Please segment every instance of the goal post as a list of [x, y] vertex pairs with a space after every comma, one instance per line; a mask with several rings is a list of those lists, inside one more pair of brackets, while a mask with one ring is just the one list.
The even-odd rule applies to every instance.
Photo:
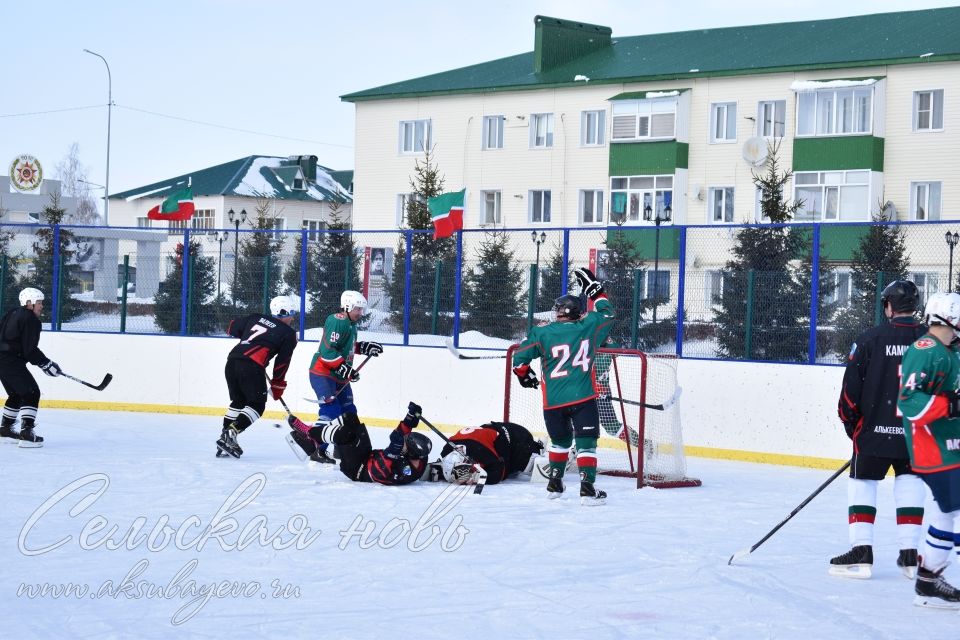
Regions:
[[[701, 486], [700, 479], [687, 477], [680, 416], [682, 397], [678, 397], [677, 370], [678, 359], [671, 355], [647, 354], [638, 350], [603, 348], [597, 352], [593, 365], [594, 386], [598, 393], [597, 402], [600, 418], [600, 433], [597, 450], [598, 473], [637, 478], [637, 487], [648, 486], [663, 488]], [[543, 418], [542, 390], [522, 388], [512, 371], [513, 354], [519, 345], [513, 345], [507, 352], [504, 389], [504, 420], [522, 425], [532, 432], [547, 433]], [[538, 360], [531, 364], [539, 378], [543, 379]], [[646, 408], [641, 405], [665, 405], [662, 410]]]

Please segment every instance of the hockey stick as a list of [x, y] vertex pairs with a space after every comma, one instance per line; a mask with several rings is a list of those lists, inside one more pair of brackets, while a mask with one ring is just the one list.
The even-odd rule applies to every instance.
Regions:
[[782, 527], [814, 498], [846, 470], [850, 467], [851, 461], [848, 460], [844, 465], [835, 472], [822, 484], [804, 500], [782, 521], [772, 529], [762, 538], [752, 546], [738, 551], [731, 556], [727, 565], [732, 565], [735, 560], [739, 560], [747, 556], [753, 552]]
[[[474, 470], [478, 473], [478, 480], [473, 492], [475, 494], [481, 494], [485, 485], [487, 478], [487, 472], [479, 464], [475, 463], [473, 465]], [[419, 419], [423, 422], [442, 439], [448, 444], [456, 449], [457, 445], [454, 444], [443, 432], [438, 429], [423, 416], [419, 415]]]
[[678, 386], [672, 396], [662, 404], [650, 404], [616, 397], [612, 396], [608, 396], [607, 399], [632, 405], [639, 406], [649, 409], [662, 411], [666, 410], [676, 403], [682, 392], [682, 388]]
[[453, 339], [448, 337], [445, 341], [446, 348], [454, 355], [461, 360], [471, 360], [494, 359], [503, 359], [507, 357], [506, 354], [500, 355], [472, 356], [463, 353], [453, 345]]
[[104, 390], [109, 384], [113, 378], [112, 374], [108, 373], [104, 376], [103, 380], [97, 385], [90, 383], [61, 371], [60, 375], [74, 381], [82, 384], [90, 388], [100, 391]]
[[[346, 383], [337, 390], [333, 395], [325, 397], [322, 402], [317, 399], [305, 397], [303, 399], [314, 404], [324, 404], [333, 402], [346, 387], [350, 383]], [[358, 373], [373, 356], [367, 355], [357, 368], [353, 370]]]

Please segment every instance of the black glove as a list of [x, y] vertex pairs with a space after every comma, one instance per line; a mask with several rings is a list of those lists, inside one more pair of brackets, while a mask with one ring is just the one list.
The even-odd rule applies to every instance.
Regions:
[[604, 293], [603, 287], [591, 270], [584, 267], [580, 267], [573, 272], [583, 293], [592, 300], [595, 300]]
[[353, 369], [354, 368], [345, 362], [338, 367], [333, 371], [341, 378], [350, 382], [355, 382], [359, 380], [359, 373]]
[[947, 398], [948, 404], [948, 409], [947, 418], [956, 418], [960, 417], [960, 391], [956, 390], [945, 392], [944, 396]]
[[52, 377], [56, 377], [61, 375], [62, 371], [58, 364], [52, 360], [48, 360], [48, 361], [40, 366], [41, 370], [47, 375]]
[[378, 357], [383, 351], [383, 346], [377, 342], [360, 341], [356, 343], [356, 349], [359, 354], [374, 357]]
[[412, 429], [417, 427], [422, 413], [422, 408], [417, 404], [411, 401], [408, 405], [408, 411], [406, 415], [402, 421]]
[[843, 425], [847, 435], [851, 440], [853, 439], [855, 428], [856, 430], [857, 423], [851, 422], [844, 422]]
[[529, 365], [525, 365], [521, 365], [513, 369], [513, 371], [518, 378], [522, 387], [527, 388], [539, 388], [539, 381], [534, 371], [530, 369]]

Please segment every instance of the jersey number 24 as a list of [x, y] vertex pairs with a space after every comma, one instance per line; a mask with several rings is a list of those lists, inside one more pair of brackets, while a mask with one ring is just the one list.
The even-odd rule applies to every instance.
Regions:
[[[554, 379], [568, 376], [569, 370], [565, 367], [570, 359], [571, 349], [571, 345], [565, 344], [560, 344], [552, 347], [551, 352], [551, 356], [558, 361], [550, 373], [550, 378]], [[590, 340], [585, 339], [580, 342], [579, 347], [570, 364], [570, 368], [575, 368], [580, 367], [586, 373], [590, 371], [591, 361], [589, 355]]]

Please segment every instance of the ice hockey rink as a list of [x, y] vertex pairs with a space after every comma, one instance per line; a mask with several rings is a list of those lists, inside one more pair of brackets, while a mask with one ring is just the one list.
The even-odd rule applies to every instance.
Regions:
[[[824, 638], [957, 637], [960, 614], [914, 607], [912, 585], [897, 569], [891, 482], [880, 485], [873, 580], [829, 577], [827, 559], [847, 548], [845, 480], [838, 479], [756, 552], [731, 567], [730, 555], [756, 542], [831, 474], [827, 471], [689, 457], [688, 472], [704, 481], [702, 488], [636, 490], [632, 480], [602, 477], [597, 484], [611, 495], [604, 507], [581, 507], [575, 489], [559, 501], [546, 500], [544, 485], [523, 478], [488, 487], [478, 496], [469, 488], [422, 482], [400, 488], [351, 483], [333, 465], [311, 466], [296, 460], [273, 421], [261, 420], [240, 438], [246, 454], [239, 460], [214, 458], [219, 417], [43, 409], [38, 424], [47, 446], [37, 449], [0, 446], [0, 467], [6, 491], [0, 527], [0, 591], [5, 602], [1, 636], [8, 638], [260, 638], [409, 636], [415, 638]], [[374, 445], [385, 443], [388, 429], [374, 428]], [[960, 573], [953, 565], [945, 575], [956, 584]]]

